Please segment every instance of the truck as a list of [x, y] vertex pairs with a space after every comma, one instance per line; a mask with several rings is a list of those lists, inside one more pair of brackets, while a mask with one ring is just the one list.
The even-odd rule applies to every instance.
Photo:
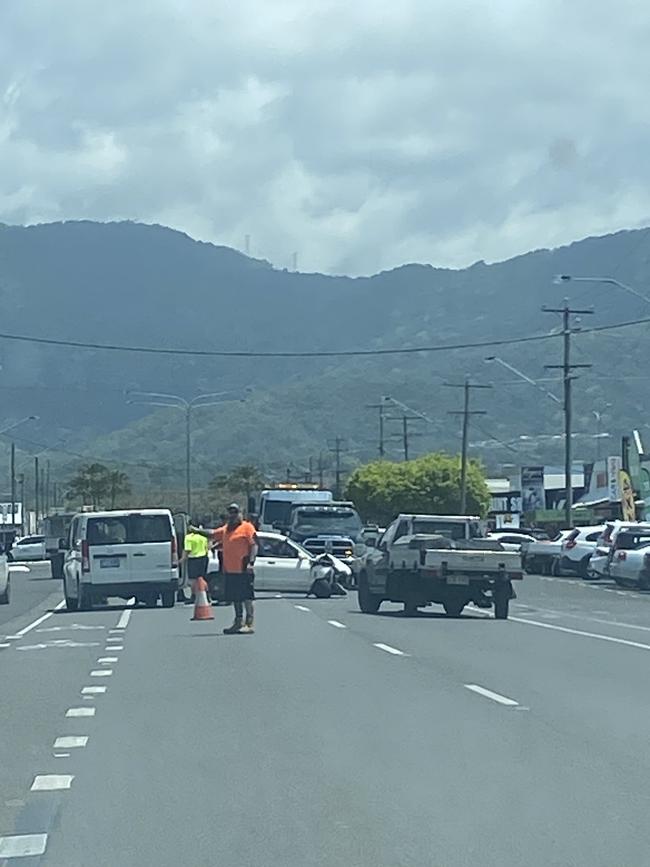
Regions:
[[354, 578], [358, 572], [366, 552], [363, 523], [353, 503], [348, 501], [340, 502], [332, 501], [325, 503], [313, 502], [293, 504], [287, 536], [300, 544], [314, 557], [324, 553], [331, 554], [348, 565]]
[[281, 483], [275, 488], [263, 490], [260, 497], [258, 520], [258, 530], [269, 532], [277, 531], [286, 534], [290, 523], [292, 506], [302, 503], [331, 503], [334, 499], [332, 491], [319, 489], [318, 485], [286, 483]]
[[407, 616], [415, 615], [417, 609], [434, 603], [442, 605], [448, 617], [458, 617], [469, 602], [474, 602], [482, 608], [494, 606], [495, 619], [508, 619], [510, 599], [514, 597], [512, 582], [524, 579], [520, 552], [505, 551], [500, 543], [483, 537], [481, 521], [478, 517], [401, 514], [392, 523], [365, 559], [358, 578], [358, 603], [362, 613], [377, 613], [383, 601], [402, 603]]

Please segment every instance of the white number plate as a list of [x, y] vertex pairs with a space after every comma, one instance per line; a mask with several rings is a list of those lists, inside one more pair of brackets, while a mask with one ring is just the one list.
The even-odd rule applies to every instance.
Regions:
[[469, 585], [469, 577], [465, 575], [457, 575], [451, 574], [447, 576], [447, 584], [452, 585]]
[[100, 558], [100, 568], [118, 568], [120, 565], [120, 559], [116, 557], [112, 557], [108, 558]]

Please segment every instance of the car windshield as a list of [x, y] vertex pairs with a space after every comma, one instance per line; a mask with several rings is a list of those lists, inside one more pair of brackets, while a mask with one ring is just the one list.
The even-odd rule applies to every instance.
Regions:
[[414, 533], [425, 535], [440, 535], [453, 540], [466, 539], [466, 524], [463, 522], [457, 522], [438, 520], [416, 520], [414, 523]]
[[288, 524], [291, 517], [292, 505], [291, 501], [266, 499], [264, 502], [261, 520], [264, 524], [271, 525], [276, 523], [281, 524]]
[[294, 528], [301, 532], [308, 532], [321, 533], [325, 531], [343, 533], [359, 533], [362, 529], [362, 523], [357, 513], [351, 510], [333, 512], [328, 510], [306, 510], [300, 509], [294, 517]]

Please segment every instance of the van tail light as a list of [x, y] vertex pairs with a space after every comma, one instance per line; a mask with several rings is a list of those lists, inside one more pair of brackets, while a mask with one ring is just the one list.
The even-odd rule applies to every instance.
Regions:
[[568, 540], [565, 544], [566, 550], [570, 550], [576, 547], [577, 543], [575, 539], [570, 539], [572, 540]]
[[172, 568], [178, 568], [178, 556], [177, 539], [175, 534], [173, 534], [171, 542], [171, 564]]
[[83, 540], [81, 544], [81, 551], [82, 573], [90, 573], [90, 565], [89, 544], [87, 540]]

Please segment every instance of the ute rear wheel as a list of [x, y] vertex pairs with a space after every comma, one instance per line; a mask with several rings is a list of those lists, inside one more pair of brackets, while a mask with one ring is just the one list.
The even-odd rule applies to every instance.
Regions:
[[510, 582], [502, 582], [497, 584], [493, 591], [494, 611], [495, 619], [502, 620], [507, 619], [509, 614], [509, 605], [512, 592]]
[[176, 598], [176, 591], [172, 589], [167, 590], [163, 590], [161, 595], [162, 597], [162, 604], [163, 608], [173, 608], [175, 604]]
[[383, 600], [382, 597], [371, 592], [368, 585], [368, 578], [366, 572], [362, 572], [359, 577], [358, 590], [358, 601], [360, 610], [364, 613], [373, 614], [377, 613]]

